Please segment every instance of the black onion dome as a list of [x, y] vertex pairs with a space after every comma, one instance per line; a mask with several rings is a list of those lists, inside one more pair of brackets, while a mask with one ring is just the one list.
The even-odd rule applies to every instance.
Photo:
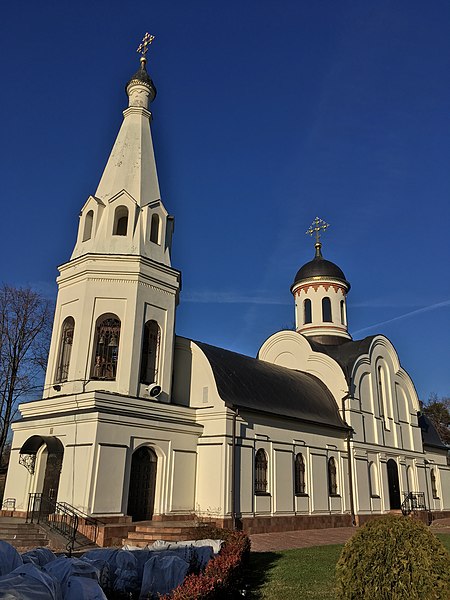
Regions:
[[147, 85], [153, 89], [156, 96], [156, 88], [146, 69], [146, 60], [141, 59], [140, 68], [136, 72], [131, 78], [126, 85], [126, 89], [132, 82], [138, 82], [143, 83]]
[[321, 245], [319, 242], [316, 246], [316, 254], [313, 260], [303, 265], [297, 273], [294, 279], [293, 285], [295, 285], [303, 280], [316, 278], [321, 279], [328, 279], [339, 280], [345, 284], [350, 290], [350, 284], [347, 280], [342, 270], [334, 263], [323, 258], [321, 251]]

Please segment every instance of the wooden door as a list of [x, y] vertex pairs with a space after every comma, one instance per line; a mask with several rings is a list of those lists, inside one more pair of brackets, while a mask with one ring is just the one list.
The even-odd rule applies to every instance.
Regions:
[[128, 503], [127, 514], [131, 516], [133, 521], [140, 521], [149, 520], [153, 517], [156, 485], [157, 461], [157, 457], [154, 451], [147, 447], [142, 447], [133, 453], [132, 459]]
[[398, 468], [396, 462], [392, 459], [387, 460], [387, 468], [388, 480], [389, 492], [390, 506], [391, 510], [395, 510], [400, 509], [401, 505], [399, 483]]

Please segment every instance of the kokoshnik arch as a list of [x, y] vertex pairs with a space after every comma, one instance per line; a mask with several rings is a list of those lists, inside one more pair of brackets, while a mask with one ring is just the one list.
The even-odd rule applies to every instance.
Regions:
[[70, 260], [59, 268], [57, 303], [43, 399], [20, 405], [20, 418], [13, 426], [14, 436], [5, 497], [15, 499], [16, 511], [26, 510], [29, 493], [37, 492], [72, 505], [87, 514], [111, 520], [146, 520], [207, 514], [228, 525], [238, 521], [250, 532], [310, 527], [345, 525], [399, 508], [407, 492], [423, 492], [428, 508], [439, 513], [450, 509], [450, 474], [446, 449], [430, 422], [421, 414], [416, 391], [391, 342], [381, 334], [353, 341], [348, 331], [346, 299], [351, 287], [341, 268], [323, 257], [319, 233], [328, 226], [317, 217], [308, 232], [316, 235], [315, 256], [298, 270], [291, 287], [295, 308], [296, 331], [280, 331], [266, 339], [255, 359], [175, 335], [174, 325], [181, 284], [181, 272], [172, 266], [170, 255], [174, 222], [161, 198], [152, 140], [150, 105], [157, 93], [146, 67], [146, 53], [152, 36], [147, 36], [140, 48], [140, 66], [126, 86], [128, 101], [121, 127], [98, 186], [81, 208], [77, 239]]

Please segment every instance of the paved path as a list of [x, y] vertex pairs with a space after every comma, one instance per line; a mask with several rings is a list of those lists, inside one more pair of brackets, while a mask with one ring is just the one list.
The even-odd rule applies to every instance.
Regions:
[[250, 535], [252, 551], [261, 552], [283, 550], [295, 548], [299, 548], [344, 543], [354, 534], [357, 529], [356, 527], [336, 527], [338, 528], [301, 530], [275, 533], [268, 533], [254, 534]]
[[[301, 530], [285, 532], [254, 534], [250, 535], [252, 551], [259, 552], [264, 552], [335, 544], [343, 544], [359, 529], [356, 527], [338, 527], [329, 529], [321, 529]], [[444, 519], [434, 522], [430, 529], [433, 533], [443, 533], [450, 534], [450, 519]]]

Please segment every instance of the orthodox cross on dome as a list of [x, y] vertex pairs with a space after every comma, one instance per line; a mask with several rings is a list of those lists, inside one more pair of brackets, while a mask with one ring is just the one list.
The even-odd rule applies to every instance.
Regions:
[[316, 239], [316, 245], [320, 243], [320, 239], [321, 231], [325, 231], [330, 225], [318, 217], [316, 217], [309, 228], [305, 233], [310, 235], [312, 237], [315, 233]]
[[147, 31], [144, 36], [142, 40], [142, 41], [137, 49], [137, 52], [141, 54], [142, 57], [145, 57], [149, 47], [155, 38], [155, 36], [150, 34]]

